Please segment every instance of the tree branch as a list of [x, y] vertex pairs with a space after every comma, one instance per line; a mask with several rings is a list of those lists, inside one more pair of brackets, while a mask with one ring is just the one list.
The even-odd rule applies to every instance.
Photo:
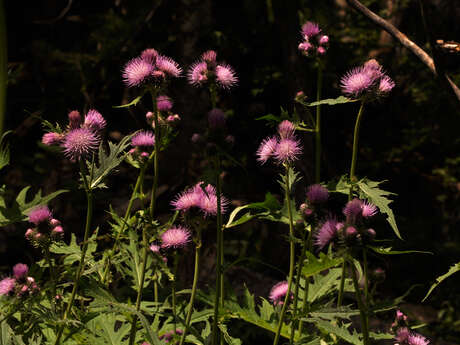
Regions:
[[[364, 15], [374, 23], [382, 28], [386, 31], [418, 57], [430, 70], [435, 76], [438, 76], [435, 63], [432, 57], [400, 31], [393, 25], [370, 10], [357, 0], [346, 0], [349, 5]], [[456, 98], [459, 103], [460, 101], [460, 90], [445, 72], [440, 77], [445, 80]]]

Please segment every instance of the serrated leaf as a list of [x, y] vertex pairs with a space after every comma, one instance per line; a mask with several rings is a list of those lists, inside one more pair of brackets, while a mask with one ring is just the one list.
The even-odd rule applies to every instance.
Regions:
[[327, 186], [327, 189], [331, 192], [335, 192], [343, 194], [348, 195], [351, 187], [351, 185], [348, 178], [348, 175], [344, 175], [340, 176], [339, 180], [335, 182], [336, 181], [330, 181]]
[[100, 315], [89, 322], [88, 326], [94, 335], [93, 343], [96, 342], [100, 343], [100, 340], [103, 340], [103, 344], [112, 345], [119, 345], [122, 343], [122, 339], [128, 335], [130, 330], [130, 326], [128, 322], [120, 323], [115, 314], [110, 313], [106, 313]]
[[4, 133], [3, 134], [0, 139], [0, 170], [10, 163], [10, 155], [9, 144], [5, 142], [5, 138], [8, 134], [12, 132], [13, 131], [8, 131]]
[[354, 316], [359, 315], [360, 311], [358, 310], [354, 310], [347, 307], [343, 307], [339, 308], [324, 308], [316, 311], [308, 313], [311, 317], [324, 319], [332, 321], [336, 319], [350, 319], [350, 317]]
[[358, 180], [357, 184], [359, 188], [363, 193], [366, 198], [378, 207], [381, 212], [387, 215], [387, 220], [393, 230], [398, 238], [402, 239], [398, 228], [396, 222], [393, 212], [389, 206], [389, 204], [394, 201], [386, 197], [390, 195], [394, 195], [394, 193], [383, 190], [377, 187], [385, 181], [376, 182], [367, 179], [363, 179], [359, 181]]
[[319, 105], [334, 105], [347, 103], [360, 101], [356, 99], [352, 99], [342, 96], [340, 96], [334, 99], [326, 99], [310, 103], [306, 103], [307, 106], [311, 107]]
[[394, 339], [394, 335], [387, 333], [381, 333], [369, 332], [369, 337], [374, 339], [377, 340]]
[[319, 319], [310, 318], [304, 320], [310, 323], [314, 323], [317, 327], [326, 332], [334, 334], [338, 337], [352, 344], [357, 345], [362, 345], [363, 343], [359, 334], [354, 329], [352, 333], [348, 329], [349, 324], [341, 326], [335, 325], [330, 322]]
[[97, 158], [97, 164], [92, 164], [92, 162], [86, 161], [89, 171], [89, 175], [86, 177], [89, 185], [90, 189], [102, 188], [106, 187], [103, 182], [103, 179], [124, 160], [127, 154], [128, 153], [124, 151], [130, 144], [131, 135], [125, 137], [117, 144], [110, 142], [108, 143], [109, 147], [107, 155], [102, 143], [99, 147]]
[[434, 289], [443, 281], [460, 270], [460, 262], [458, 262], [450, 267], [447, 273], [436, 278], [436, 282], [431, 286], [429, 290], [425, 296], [422, 301], [423, 302], [427, 299]]
[[327, 269], [338, 266], [345, 260], [341, 257], [334, 258], [332, 255], [327, 255], [321, 252], [319, 254], [319, 258], [310, 252], [307, 251], [306, 254], [307, 259], [302, 270], [303, 277], [309, 277], [321, 272]]
[[126, 104], [117, 106], [113, 106], [113, 108], [124, 108], [137, 105], [137, 103], [141, 100], [145, 93], [145, 91], [140, 95], [138, 96], [130, 102]]
[[409, 254], [414, 253], [425, 254], [429, 254], [433, 255], [433, 253], [431, 252], [426, 251], [408, 250], [399, 251], [397, 250], [392, 250], [392, 247], [382, 247], [368, 246], [370, 245], [366, 246], [378, 254], [387, 255], [392, 255]]
[[242, 343], [242, 341], [240, 339], [231, 337], [228, 332], [227, 327], [225, 324], [220, 324], [219, 322], [218, 326], [224, 336], [225, 342], [230, 345], [241, 345]]

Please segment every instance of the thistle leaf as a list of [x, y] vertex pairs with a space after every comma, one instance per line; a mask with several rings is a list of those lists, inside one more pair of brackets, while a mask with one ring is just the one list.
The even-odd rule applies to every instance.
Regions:
[[443, 281], [455, 273], [459, 271], [460, 271], [460, 262], [458, 262], [450, 267], [447, 273], [436, 278], [436, 282], [431, 286], [429, 290], [425, 296], [422, 301], [423, 302], [427, 299], [435, 288]]

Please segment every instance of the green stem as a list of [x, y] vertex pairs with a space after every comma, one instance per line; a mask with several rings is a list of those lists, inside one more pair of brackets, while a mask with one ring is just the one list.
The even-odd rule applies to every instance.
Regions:
[[173, 319], [174, 334], [176, 334], [177, 324], [176, 302], [176, 281], [178, 262], [178, 256], [177, 251], [175, 251], [174, 256], [174, 268], [173, 273], [172, 292], [172, 299]]
[[[367, 252], [365, 246], [363, 249], [363, 262], [364, 270], [363, 268], [364, 278], [364, 303], [368, 311], [369, 307], [369, 298], [368, 279], [368, 269]], [[368, 329], [369, 327], [369, 316], [366, 312], [366, 322]]]
[[[321, 106], [319, 103], [316, 107], [315, 135], [315, 182], [318, 183], [320, 182], [321, 164]], [[321, 101], [322, 77], [322, 70], [321, 65], [322, 64], [318, 63], [317, 84], [317, 101]]]
[[103, 275], [102, 280], [102, 284], [105, 284], [110, 270], [110, 264], [111, 266], [110, 260], [116, 251], [118, 247], [119, 240], [121, 235], [125, 229], [128, 219], [130, 215], [134, 200], [136, 199], [136, 195], [140, 187], [143, 183], [144, 178], [146, 169], [148, 165], [148, 161], [140, 168], [140, 172], [139, 174], [133, 191], [128, 204], [121, 226], [120, 230], [117, 234], [112, 248], [107, 257], [106, 261]]
[[286, 166], [286, 185], [285, 196], [288, 208], [289, 222], [290, 246], [290, 264], [288, 280], [288, 287], [282, 308], [280, 315], [278, 324], [274, 340], [273, 345], [278, 345], [279, 340], [284, 319], [290, 297], [292, 283], [294, 271], [295, 261], [295, 252], [294, 233], [294, 229], [292, 212], [290, 200], [289, 175], [289, 166]]
[[363, 303], [361, 294], [357, 278], [357, 273], [355, 268], [352, 261], [351, 263], [350, 261], [350, 266], [352, 269], [352, 277], [356, 296], [359, 309], [360, 309], [360, 313], [361, 323], [363, 335], [363, 343], [364, 345], [368, 345], [369, 343], [369, 336], [367, 318], [367, 311], [366, 307]]
[[[305, 315], [307, 311], [308, 302], [309, 282], [309, 278], [306, 278], [305, 281], [304, 297], [302, 309], [302, 315]], [[307, 240], [307, 251], [312, 252], [312, 235], [313, 229], [311, 229]], [[302, 333], [304, 321], [300, 319], [299, 326], [299, 334], [301, 335]]]
[[154, 302], [157, 303], [158, 303], [158, 283], [157, 278], [155, 275], [154, 282]]
[[4, 129], [4, 124], [6, 116], [6, 105], [7, 83], [8, 79], [7, 62], [8, 57], [7, 54], [7, 41], [6, 14], [3, 0], [0, 0], [0, 137], [3, 133]]
[[355, 174], [357, 159], [358, 148], [359, 134], [360, 124], [363, 112], [364, 106], [364, 100], [362, 100], [361, 103], [356, 120], [355, 124], [353, 141], [353, 145], [352, 158], [350, 172], [350, 182], [351, 184], [349, 196], [349, 200], [351, 200], [353, 196], [353, 185], [355, 181]]
[[53, 289], [51, 290], [52, 296], [50, 300], [52, 308], [54, 313], [56, 312], [56, 289], [57, 281], [55, 272], [53, 264], [52, 263], [49, 247], [45, 249], [45, 259], [48, 264], [50, 272], [51, 288]]
[[344, 260], [342, 264], [342, 268], [341, 279], [339, 289], [337, 305], [337, 308], [341, 307], [343, 299], [344, 286], [346, 274], [346, 260]]
[[[62, 319], [65, 322], [70, 314], [77, 291], [79, 281], [83, 272], [88, 245], [88, 241], [90, 230], [93, 211], [93, 198], [92, 191], [90, 188], [86, 179], [86, 173], [84, 163], [81, 159], [80, 162], [80, 168], [85, 190], [87, 198], [87, 210], [85, 230], [81, 258], [76, 273], [70, 299], [68, 303]], [[66, 325], [61, 325], [58, 330], [54, 345], [58, 345], [62, 336], [65, 326]]]
[[181, 337], [179, 345], [183, 345], [190, 326], [191, 317], [193, 312], [193, 307], [195, 298], [198, 279], [199, 269], [199, 263], [201, 244], [202, 246], [201, 239], [201, 231], [199, 226], [197, 230], [197, 235], [195, 251], [195, 261], [194, 274], [191, 294], [185, 324], [185, 329]]
[[[298, 266], [294, 291], [293, 310], [293, 315], [291, 325], [291, 330], [290, 339], [289, 343], [292, 344], [293, 342], [295, 331], [295, 321], [297, 316], [297, 312], [298, 308], [297, 307], [299, 290], [301, 277], [302, 273], [303, 263], [305, 259], [305, 255], [307, 248], [308, 239], [310, 236], [310, 231], [308, 237], [306, 235], [306, 231], [304, 231], [303, 238], [303, 244], [301, 250], [301, 255], [298, 262]], [[306, 300], [308, 296], [304, 294], [304, 300]]]
[[[139, 312], [142, 298], [142, 292], [144, 285], [146, 267], [147, 261], [147, 257], [149, 248], [148, 243], [146, 231], [147, 227], [143, 228], [142, 236], [143, 240], [142, 244], [143, 248], [142, 258], [141, 273], [136, 301], [136, 311]], [[131, 327], [131, 331], [130, 336], [129, 345], [133, 345], [135, 340], [135, 336], [137, 331], [136, 323], [137, 325], [137, 315], [134, 315]]]

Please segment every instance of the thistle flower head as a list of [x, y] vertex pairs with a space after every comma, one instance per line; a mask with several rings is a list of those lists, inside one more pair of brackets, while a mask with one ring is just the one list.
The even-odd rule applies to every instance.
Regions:
[[124, 66], [122, 75], [125, 83], [128, 87], [138, 86], [142, 84], [149, 79], [154, 71], [154, 67], [151, 62], [144, 59], [140, 57], [136, 57], [131, 60]]
[[355, 198], [348, 202], [347, 203], [343, 210], [343, 214], [346, 216], [349, 221], [353, 222], [357, 219], [356, 218], [362, 215], [362, 208], [363, 202], [359, 199]]
[[156, 60], [156, 67], [167, 75], [173, 77], [179, 77], [182, 72], [182, 70], [179, 66], [177, 62], [176, 62], [172, 59], [168, 57], [159, 55]]
[[302, 152], [302, 149], [299, 141], [294, 139], [281, 139], [276, 147], [274, 154], [274, 158], [280, 163], [290, 163], [298, 159]]
[[362, 215], [364, 218], [368, 218], [373, 216], [377, 214], [378, 213], [378, 209], [377, 206], [367, 201], [363, 201], [361, 206], [362, 208]]
[[93, 131], [87, 128], [78, 128], [70, 131], [66, 135], [63, 143], [65, 155], [70, 159], [74, 160], [78, 160], [83, 158], [89, 155], [97, 150], [99, 146], [100, 141], [100, 137]]
[[149, 248], [150, 248], [151, 251], [155, 253], [159, 253], [160, 249], [160, 248], [161, 247], [156, 244], [151, 244]]
[[52, 217], [52, 213], [51, 212], [47, 206], [38, 206], [36, 207], [30, 211], [29, 216], [29, 221], [35, 225], [37, 226], [42, 223], [50, 221]]
[[86, 127], [96, 132], [100, 132], [101, 131], [106, 127], [106, 122], [102, 115], [96, 110], [94, 109], [90, 109], [86, 115], [85, 118], [84, 123], [84, 127]]
[[208, 123], [210, 128], [214, 129], [219, 128], [223, 128], [225, 125], [226, 121], [225, 117], [225, 113], [220, 109], [219, 108], [215, 108], [208, 112]]
[[409, 345], [427, 345], [429, 344], [429, 340], [425, 338], [425, 337], [421, 335], [416, 333], [413, 333], [408, 336], [407, 341]]
[[275, 137], [269, 137], [271, 138], [264, 139], [260, 145], [256, 153], [258, 158], [257, 159], [261, 164], [265, 164], [264, 163], [273, 156], [278, 144], [278, 139]]
[[153, 147], [155, 144], [155, 136], [153, 132], [149, 131], [141, 131], [132, 137], [131, 142], [132, 146], [146, 148]]
[[317, 204], [326, 202], [328, 199], [329, 194], [327, 188], [319, 184], [317, 184], [309, 186], [307, 193], [307, 197], [308, 201], [312, 204]]
[[395, 87], [395, 83], [394, 82], [389, 76], [385, 75], [380, 79], [378, 91], [382, 94], [387, 94]]
[[153, 65], [155, 64], [158, 53], [155, 49], [151, 48], [147, 49], [145, 49], [141, 54], [141, 58], [150, 63]]
[[278, 126], [278, 132], [279, 134], [281, 139], [293, 139], [294, 134], [295, 130], [295, 125], [291, 122], [288, 120], [283, 120]]
[[329, 37], [326, 35], [324, 35], [320, 37], [318, 42], [319, 42], [320, 45], [324, 45], [329, 43]]
[[396, 340], [401, 343], [402, 343], [406, 342], [410, 334], [410, 332], [407, 327], [401, 327], [403, 328], [399, 328], [396, 333], [395, 340]]
[[287, 293], [288, 289], [288, 282], [286, 281], [281, 281], [273, 286], [270, 291], [269, 298], [272, 302], [275, 305], [282, 304]]
[[157, 97], [157, 109], [160, 111], [168, 111], [172, 109], [173, 103], [171, 99], [167, 96], [165, 95], [161, 95]]
[[79, 128], [81, 125], [82, 120], [81, 117], [80, 113], [76, 110], [69, 112], [68, 116], [69, 122], [69, 128], [72, 129]]
[[326, 49], [323, 47], [321, 46], [317, 48], [317, 54], [320, 55], [324, 55], [326, 53]]
[[3, 295], [7, 295], [11, 293], [14, 290], [16, 281], [14, 278], [7, 277], [0, 281], [0, 296]]
[[336, 237], [338, 229], [337, 229], [339, 224], [336, 219], [332, 218], [330, 218], [323, 223], [318, 232], [314, 235], [315, 239], [315, 244], [318, 248], [320, 250], [324, 248], [327, 245]]
[[[207, 196], [204, 192], [200, 198], [200, 202], [199, 206], [202, 211], [205, 215], [206, 216], [216, 216], [217, 214], [217, 196], [215, 190], [214, 193], [207, 193], [208, 195]], [[226, 212], [229, 201], [223, 196], [221, 196], [221, 213], [223, 214]]]
[[178, 195], [175, 200], [172, 201], [171, 204], [177, 212], [178, 211], [187, 211], [194, 207], [199, 207], [200, 205], [202, 195], [200, 191], [195, 190], [195, 188], [191, 188]]
[[341, 80], [341, 84], [342, 92], [348, 96], [358, 98], [373, 87], [376, 81], [375, 76], [369, 73], [365, 67], [361, 66], [354, 68], [348, 72], [343, 76]]
[[26, 277], [29, 269], [27, 265], [26, 264], [18, 263], [13, 268], [13, 274], [16, 279], [18, 279], [18, 280], [23, 278]]
[[238, 81], [238, 79], [234, 71], [231, 66], [225, 64], [221, 64], [216, 66], [216, 72], [215, 70], [217, 83], [221, 88], [227, 89], [234, 86]]
[[216, 62], [217, 53], [215, 51], [211, 50], [204, 52], [201, 57], [202, 60], [208, 63], [212, 64]]
[[186, 246], [190, 240], [191, 235], [189, 230], [183, 227], [173, 227], [164, 232], [161, 236], [161, 248], [165, 248], [167, 249], [172, 248], [176, 249], [178, 248], [182, 248]]
[[49, 133], [45, 133], [42, 138], [42, 143], [48, 146], [61, 144], [64, 137], [62, 134], [54, 132], [47, 132]]
[[200, 86], [205, 83], [208, 79], [208, 68], [206, 62], [201, 61], [194, 63], [190, 68], [187, 75], [190, 84], [194, 86]]
[[302, 33], [307, 40], [314, 36], [318, 35], [320, 32], [321, 31], [318, 25], [318, 24], [308, 21], [304, 24], [303, 24], [301, 29]]

